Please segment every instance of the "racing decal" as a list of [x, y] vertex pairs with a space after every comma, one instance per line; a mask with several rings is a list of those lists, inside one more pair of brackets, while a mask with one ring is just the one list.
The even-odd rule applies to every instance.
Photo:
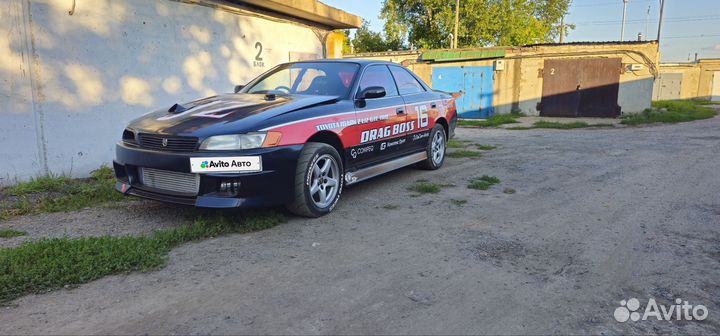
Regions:
[[375, 146], [373, 145], [366, 145], [368, 146], [363, 146], [355, 148], [351, 148], [349, 152], [350, 156], [354, 159], [356, 159], [360, 156], [366, 155], [375, 151]]
[[428, 110], [427, 105], [422, 104], [424, 105], [418, 105], [414, 107], [416, 112], [418, 116], [419, 127], [422, 128], [427, 127], [429, 123], [428, 112]]
[[204, 104], [197, 105], [180, 113], [167, 115], [156, 119], [160, 121], [170, 120], [181, 117], [186, 116], [190, 114], [195, 117], [199, 117], [222, 118], [232, 113], [234, 109], [256, 105], [258, 103], [231, 101], [225, 101], [219, 100]]
[[415, 121], [410, 121], [392, 125], [364, 131], [361, 132], [361, 137], [360, 142], [361, 144], [378, 140], [395, 136], [404, 134], [413, 131], [415, 128]]
[[413, 134], [412, 137], [412, 141], [416, 141], [424, 139], [429, 137], [430, 133], [430, 131], [424, 131], [422, 132]]

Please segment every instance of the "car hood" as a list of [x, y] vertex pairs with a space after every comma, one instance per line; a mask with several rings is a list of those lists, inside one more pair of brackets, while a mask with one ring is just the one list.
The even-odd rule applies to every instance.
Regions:
[[203, 137], [209, 135], [250, 131], [257, 125], [275, 117], [312, 106], [331, 103], [337, 101], [339, 97], [331, 96], [289, 95], [278, 95], [273, 98], [262, 94], [249, 94], [242, 93], [222, 95], [206, 98], [183, 104], [176, 104], [169, 108], [152, 112], [132, 121], [129, 126], [138, 132], [179, 135], [191, 135]]

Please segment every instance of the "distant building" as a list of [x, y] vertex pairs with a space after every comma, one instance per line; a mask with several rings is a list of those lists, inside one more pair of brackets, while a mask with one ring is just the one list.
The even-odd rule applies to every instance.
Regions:
[[696, 62], [690, 63], [664, 63], [659, 65], [659, 75], [658, 79], [655, 83], [653, 94], [653, 100], [701, 99], [705, 100], [720, 101], [720, 59], [701, 59]]
[[534, 45], [515, 48], [508, 47], [369, 53], [344, 56], [348, 58], [365, 58], [386, 60], [400, 63], [414, 71], [435, 89], [452, 92], [461, 92], [462, 96], [458, 100], [458, 107], [463, 118], [486, 118], [494, 114], [517, 112], [529, 115], [575, 117], [616, 117], [623, 113], [636, 113], [650, 107], [654, 80], [658, 73], [657, 67], [659, 55], [657, 42], [598, 42]]
[[341, 56], [342, 40], [333, 30], [360, 27], [361, 18], [312, 0], [235, 0], [231, 1], [191, 0], [176, 1], [166, 0], [92, 0], [4, 0], [0, 5], [0, 156], [4, 159], [0, 169], [0, 185], [48, 173], [84, 176], [102, 164], [111, 164], [114, 154], [114, 146], [127, 122], [153, 109], [220, 93], [231, 92], [236, 84], [243, 84], [280, 62]]

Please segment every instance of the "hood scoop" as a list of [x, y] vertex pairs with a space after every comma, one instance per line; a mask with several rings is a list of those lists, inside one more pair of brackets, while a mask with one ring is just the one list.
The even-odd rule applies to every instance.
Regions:
[[182, 105], [176, 103], [171, 107], [168, 110], [168, 112], [173, 113], [175, 114], [184, 112], [188, 110], [189, 108]]

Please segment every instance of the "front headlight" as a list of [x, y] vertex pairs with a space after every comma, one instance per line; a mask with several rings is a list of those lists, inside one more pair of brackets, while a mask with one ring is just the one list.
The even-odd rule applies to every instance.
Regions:
[[251, 134], [227, 135], [212, 136], [203, 141], [200, 147], [201, 150], [233, 150], [252, 149], [261, 147], [266, 137], [266, 133], [249, 133]]

